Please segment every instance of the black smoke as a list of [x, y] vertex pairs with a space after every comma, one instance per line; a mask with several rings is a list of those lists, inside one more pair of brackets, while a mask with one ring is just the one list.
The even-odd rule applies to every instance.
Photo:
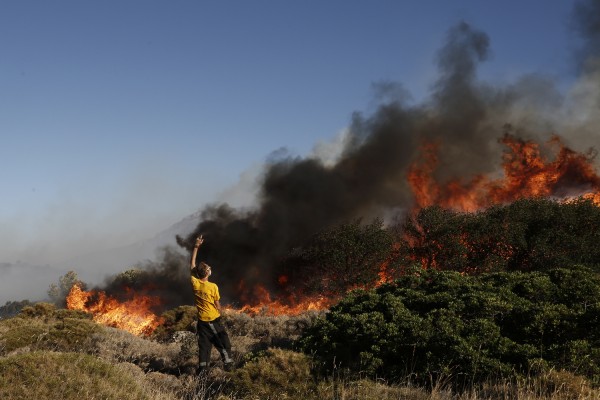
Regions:
[[381, 215], [390, 209], [405, 210], [411, 207], [411, 194], [406, 181], [407, 168], [414, 161], [423, 140], [438, 140], [450, 148], [451, 158], [460, 153], [459, 161], [448, 165], [444, 173], [468, 171], [479, 172], [488, 165], [492, 155], [490, 146], [501, 134], [500, 129], [492, 129], [485, 125], [487, 114], [497, 106], [495, 97], [477, 83], [477, 65], [489, 55], [489, 37], [464, 22], [449, 30], [446, 44], [438, 54], [439, 78], [433, 87], [430, 101], [424, 104], [412, 105], [400, 98], [393, 98], [382, 104], [371, 117], [354, 114], [346, 144], [337, 163], [330, 167], [315, 158], [285, 157], [271, 161], [263, 178], [260, 193], [260, 205], [257, 210], [240, 212], [225, 205], [211, 206], [203, 211], [203, 220], [187, 238], [178, 238], [178, 244], [189, 251], [196, 236], [203, 234], [206, 242], [201, 249], [200, 258], [213, 266], [213, 278], [218, 281], [223, 293], [235, 301], [240, 294], [238, 284], [243, 280], [249, 288], [259, 283], [271, 288], [276, 287], [281, 261], [291, 249], [302, 244], [315, 233], [336, 224], [359, 218], [367, 219]]
[[[503, 136], [507, 123], [514, 127], [512, 132], [526, 139], [554, 134], [552, 111], [561, 105], [563, 100], [551, 81], [539, 76], [524, 77], [517, 84], [500, 87], [480, 81], [477, 76], [478, 66], [490, 56], [490, 37], [463, 21], [448, 31], [446, 42], [437, 55], [438, 78], [432, 86], [430, 96], [418, 104], [410, 103], [398, 84], [380, 86], [385, 92], [379, 107], [368, 117], [357, 112], [353, 115], [345, 145], [335, 165], [326, 164], [317, 158], [281, 156], [270, 160], [261, 182], [258, 208], [251, 210], [236, 210], [225, 204], [212, 205], [203, 209], [201, 222], [188, 237], [177, 237], [178, 245], [190, 252], [196, 237], [201, 234], [206, 238], [197, 258], [213, 266], [212, 280], [218, 282], [225, 303], [251, 300], [252, 292], [247, 289], [259, 284], [273, 290], [277, 288], [282, 262], [290, 250], [305, 243], [311, 236], [323, 229], [359, 218], [367, 220], [389, 214], [391, 209], [401, 214], [413, 206], [413, 198], [406, 179], [409, 166], [418, 159], [420, 146], [425, 142], [436, 142], [443, 150], [439, 155], [439, 167], [436, 178], [442, 181], [459, 176], [468, 179], [476, 174], [497, 172], [503, 149], [497, 140]], [[147, 266], [140, 284], [156, 286], [156, 290], [171, 306], [184, 303], [191, 304], [188, 258], [172, 251], [163, 262]], [[598, 1], [579, 4], [577, 11], [580, 16], [582, 34], [588, 35], [588, 55], [598, 42], [598, 12], [593, 18], [589, 16], [589, 6], [598, 11]], [[114, 281], [108, 286], [115, 290], [124, 282]], [[302, 270], [293, 275], [302, 279]]]
[[108, 279], [101, 290], [105, 292], [110, 296], [122, 302], [130, 299], [134, 293], [152, 296], [159, 299], [160, 304], [157, 304], [157, 312], [185, 304], [192, 304], [193, 299], [190, 284], [189, 262], [186, 257], [172, 247], [166, 247], [160, 250], [161, 258], [157, 261], [147, 261]]

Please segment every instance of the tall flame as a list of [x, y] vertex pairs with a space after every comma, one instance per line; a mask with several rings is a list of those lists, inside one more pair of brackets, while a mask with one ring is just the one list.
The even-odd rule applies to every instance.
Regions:
[[163, 320], [151, 311], [151, 307], [155, 306], [159, 304], [158, 298], [144, 296], [134, 293], [132, 299], [122, 302], [105, 294], [105, 292], [99, 291], [84, 291], [78, 285], [74, 285], [71, 289], [67, 297], [67, 309], [84, 311], [92, 314], [94, 321], [101, 324], [126, 330], [136, 335], [150, 335]]
[[495, 180], [483, 175], [477, 175], [468, 180], [454, 179], [444, 183], [436, 182], [433, 175], [438, 166], [439, 143], [427, 143], [422, 146], [421, 159], [414, 163], [409, 170], [408, 181], [414, 194], [418, 208], [434, 205], [439, 205], [445, 208], [471, 212], [497, 204], [507, 203], [522, 198], [548, 197], [567, 198], [578, 196], [590, 197], [596, 204], [600, 204], [600, 178], [595, 171], [592, 164], [595, 154], [590, 151], [586, 154], [578, 153], [565, 146], [559, 137], [555, 136], [548, 143], [554, 151], [553, 158], [549, 159], [543, 156], [538, 143], [526, 141], [507, 134], [500, 140], [507, 148], [503, 157], [503, 177]]

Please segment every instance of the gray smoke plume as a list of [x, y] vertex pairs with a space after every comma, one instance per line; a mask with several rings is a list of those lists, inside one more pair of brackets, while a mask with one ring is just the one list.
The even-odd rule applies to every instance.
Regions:
[[[583, 78], [586, 90], [573, 88], [579, 96], [561, 95], [550, 79], [539, 76], [526, 76], [513, 85], [498, 87], [477, 80], [477, 66], [489, 56], [490, 38], [463, 22], [449, 30], [446, 42], [437, 55], [439, 74], [428, 101], [412, 105], [398, 85], [382, 85], [384, 101], [370, 117], [354, 113], [341, 155], [335, 164], [325, 163], [317, 158], [293, 157], [279, 154], [270, 159], [261, 183], [258, 208], [240, 211], [223, 204], [210, 206], [203, 210], [201, 222], [188, 237], [177, 237], [178, 244], [189, 252], [198, 234], [206, 239], [197, 258], [213, 266], [213, 279], [218, 282], [225, 302], [251, 301], [252, 293], [246, 289], [259, 284], [275, 291], [281, 270], [281, 261], [292, 248], [300, 246], [315, 233], [336, 224], [360, 218], [366, 219], [389, 214], [390, 210], [405, 211], [412, 207], [413, 199], [406, 179], [408, 167], [419, 158], [419, 148], [425, 141], [438, 143], [440, 150], [437, 178], [440, 182], [457, 177], [469, 178], [477, 174], [498, 172], [503, 149], [498, 142], [509, 123], [513, 127], [511, 132], [524, 139], [546, 139], [557, 132], [572, 136], [587, 146], [600, 124], [596, 116], [599, 90], [587, 90], [592, 86], [599, 88], [598, 74], [589, 72]], [[167, 260], [147, 269], [145, 282], [160, 287], [161, 295], [173, 303], [191, 303], [186, 261], [183, 255], [172, 252]], [[590, 7], [599, 11], [598, 0], [578, 5], [581, 23], [580, 32], [590, 38], [586, 52], [591, 56], [597, 49], [599, 12], [590, 13]], [[303, 271], [293, 274], [301, 279]], [[578, 136], [573, 133], [580, 131], [587, 134]], [[119, 287], [116, 281], [111, 287]]]
[[600, 61], [600, 1], [596, 0], [578, 1], [574, 7], [572, 26], [576, 33], [582, 41], [582, 45], [578, 50], [578, 57], [576, 58], [577, 66], [584, 71], [598, 70]]
[[241, 212], [224, 205], [211, 206], [204, 210], [201, 224], [186, 238], [178, 238], [179, 245], [190, 250], [195, 238], [201, 234], [206, 238], [199, 257], [213, 266], [214, 274], [218, 275], [222, 292], [231, 299], [240, 299], [239, 283], [243, 281], [246, 288], [259, 284], [275, 289], [281, 260], [292, 248], [299, 246], [319, 230], [357, 218], [380, 216], [390, 209], [408, 209], [411, 205], [411, 194], [406, 181], [407, 170], [413, 161], [423, 140], [439, 141], [444, 149], [444, 174], [488, 172], [492, 167], [491, 161], [500, 153], [497, 143], [503, 128], [487, 117], [505, 109], [508, 95], [477, 83], [477, 65], [486, 59], [489, 52], [489, 40], [486, 34], [474, 29], [464, 22], [449, 30], [446, 44], [438, 54], [440, 77], [434, 86], [430, 102], [418, 105], [407, 105], [403, 97], [387, 99], [370, 118], [355, 113], [350, 127], [348, 140], [339, 160], [332, 166], [326, 166], [319, 159], [307, 158], [281, 157], [271, 160], [262, 182], [259, 209]]

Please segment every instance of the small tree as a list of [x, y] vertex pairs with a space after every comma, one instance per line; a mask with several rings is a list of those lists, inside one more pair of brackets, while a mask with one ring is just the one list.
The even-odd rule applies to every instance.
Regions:
[[377, 282], [382, 264], [391, 257], [393, 249], [393, 238], [392, 233], [384, 228], [382, 220], [376, 219], [371, 224], [362, 225], [359, 220], [350, 223], [338, 225], [317, 234], [304, 246], [293, 250], [286, 261], [286, 266], [292, 278], [296, 278], [295, 271], [303, 271], [294, 281], [305, 288], [307, 292], [332, 293], [344, 293], [349, 289], [361, 286], [366, 286]]
[[66, 298], [74, 285], [78, 285], [80, 287], [85, 290], [88, 286], [78, 278], [77, 273], [71, 270], [66, 273], [59, 278], [58, 285], [53, 283], [49, 287], [47, 293], [53, 303], [60, 307], [66, 307]]

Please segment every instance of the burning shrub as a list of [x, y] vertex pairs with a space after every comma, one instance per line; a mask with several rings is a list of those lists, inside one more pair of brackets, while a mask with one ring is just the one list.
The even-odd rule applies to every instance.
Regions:
[[73, 271], [68, 271], [66, 274], [60, 277], [58, 285], [54, 283], [50, 285], [47, 293], [52, 302], [58, 306], [62, 307], [66, 307], [66, 299], [73, 286], [77, 285], [84, 290], [86, 289], [86, 284], [79, 280], [77, 273]]
[[395, 379], [412, 374], [425, 383], [432, 376], [452, 376], [456, 384], [530, 372], [534, 365], [564, 368], [597, 380], [600, 369], [600, 277], [589, 270], [576, 268], [530, 273], [505, 273], [484, 274], [477, 277], [462, 275], [455, 272], [421, 271], [370, 291], [359, 290], [352, 293], [306, 331], [300, 342], [304, 351], [314, 353], [328, 369], [334, 367]]
[[345, 224], [340, 224], [322, 231], [311, 238], [305, 246], [293, 250], [286, 261], [287, 272], [285, 276], [289, 279], [290, 285], [302, 287], [303, 291], [335, 296], [345, 293], [349, 289], [375, 284], [379, 279], [385, 262], [391, 257], [393, 240], [392, 233], [383, 227], [383, 220], [377, 219], [369, 224], [361, 224], [360, 220]]
[[154, 330], [163, 321], [150, 309], [160, 303], [160, 299], [156, 297], [147, 296], [133, 292], [129, 299], [121, 302], [115, 298], [108, 295], [103, 291], [86, 291], [81, 289], [79, 285], [74, 285], [71, 290], [66, 299], [67, 307], [72, 310], [91, 314], [94, 321], [107, 326], [111, 326], [126, 330], [138, 335], [150, 335]]
[[492, 207], [478, 213], [462, 213], [435, 207], [424, 208], [413, 217], [407, 219], [403, 227], [404, 235], [402, 248], [407, 258], [420, 262], [422, 267], [465, 272], [484, 272], [514, 270], [528, 271], [555, 268], [567, 265], [580, 264], [595, 268], [600, 266], [600, 249], [597, 245], [600, 239], [600, 208], [590, 200], [580, 199], [563, 203], [546, 199], [522, 199], [508, 205]]

